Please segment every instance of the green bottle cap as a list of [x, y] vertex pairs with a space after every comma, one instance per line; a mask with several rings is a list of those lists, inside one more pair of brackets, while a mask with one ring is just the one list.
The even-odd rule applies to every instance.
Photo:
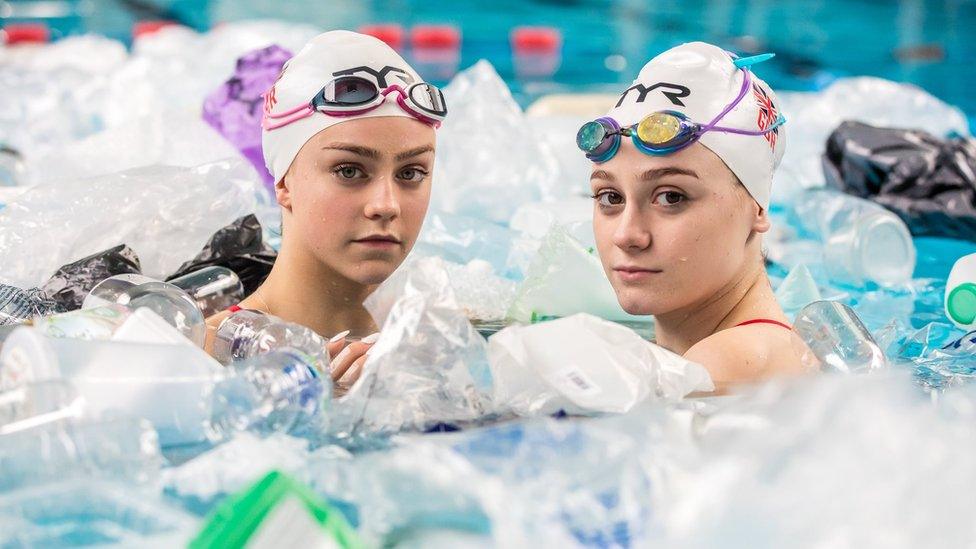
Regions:
[[951, 319], [960, 324], [965, 325], [972, 324], [976, 318], [976, 284], [972, 283], [965, 283], [958, 286], [951, 291], [948, 297], [946, 305], [947, 312]]
[[318, 498], [305, 486], [277, 471], [273, 471], [243, 491], [228, 497], [212, 512], [204, 528], [188, 546], [192, 549], [209, 549], [226, 548], [230, 549], [296, 546], [308, 546], [343, 549], [364, 547], [355, 533], [340, 513]]

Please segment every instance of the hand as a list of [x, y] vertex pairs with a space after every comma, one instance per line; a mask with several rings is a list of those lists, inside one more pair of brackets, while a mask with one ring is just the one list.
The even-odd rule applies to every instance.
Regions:
[[360, 376], [369, 351], [380, 335], [378, 333], [366, 337], [359, 341], [355, 341], [342, 348], [345, 343], [345, 337], [331, 339], [329, 343], [330, 356], [334, 348], [341, 349], [332, 361], [330, 366], [332, 378], [334, 382], [337, 396], [343, 396]]

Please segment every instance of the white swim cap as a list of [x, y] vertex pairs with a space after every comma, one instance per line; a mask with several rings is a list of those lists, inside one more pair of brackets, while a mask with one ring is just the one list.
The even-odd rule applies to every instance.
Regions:
[[[667, 110], [679, 111], [701, 125], [708, 124], [738, 97], [746, 72], [735, 65], [733, 55], [713, 45], [701, 42], [692, 42], [675, 47], [656, 56], [644, 66], [630, 88], [625, 91], [618, 102], [607, 114], [623, 127], [631, 126], [650, 113]], [[768, 208], [773, 173], [782, 158], [785, 147], [785, 126], [780, 126], [765, 135], [753, 136], [710, 131], [703, 134], [699, 141], [718, 156], [739, 179], [761, 207]], [[764, 131], [774, 124], [780, 112], [777, 98], [766, 83], [752, 73], [752, 85], [740, 102], [716, 124], [723, 127], [754, 131]]]
[[[349, 31], [337, 30], [321, 34], [312, 39], [293, 57], [286, 63], [279, 78], [266, 95], [264, 112], [279, 115], [308, 104], [322, 90], [325, 85], [339, 76], [358, 76], [376, 83], [380, 89], [396, 84], [404, 87], [422, 80], [416, 71], [387, 44], [373, 37]], [[262, 146], [265, 163], [277, 184], [285, 174], [301, 148], [307, 141], [322, 130], [340, 123], [363, 118], [391, 116], [412, 117], [409, 113], [399, 106], [394, 94], [376, 108], [353, 116], [331, 116], [318, 112], [272, 130], [264, 129], [262, 133]]]

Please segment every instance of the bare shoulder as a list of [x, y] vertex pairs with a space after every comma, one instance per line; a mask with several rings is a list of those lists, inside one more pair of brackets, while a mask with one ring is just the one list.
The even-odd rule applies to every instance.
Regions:
[[777, 326], [742, 326], [720, 331], [698, 342], [685, 353], [684, 357], [705, 366], [719, 389], [740, 383], [748, 383], [782, 375], [797, 375], [805, 372], [795, 348], [796, 333]]

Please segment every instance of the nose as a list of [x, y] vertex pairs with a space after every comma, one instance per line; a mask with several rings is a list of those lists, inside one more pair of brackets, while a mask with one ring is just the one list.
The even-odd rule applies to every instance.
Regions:
[[364, 212], [367, 218], [374, 220], [390, 220], [394, 219], [400, 215], [400, 206], [395, 185], [391, 178], [382, 178], [374, 181]]
[[651, 234], [645, 225], [647, 221], [642, 218], [640, 210], [636, 207], [628, 204], [618, 219], [619, 221], [613, 233], [613, 243], [619, 248], [625, 251], [640, 251], [648, 248], [651, 244], [652, 239]]

